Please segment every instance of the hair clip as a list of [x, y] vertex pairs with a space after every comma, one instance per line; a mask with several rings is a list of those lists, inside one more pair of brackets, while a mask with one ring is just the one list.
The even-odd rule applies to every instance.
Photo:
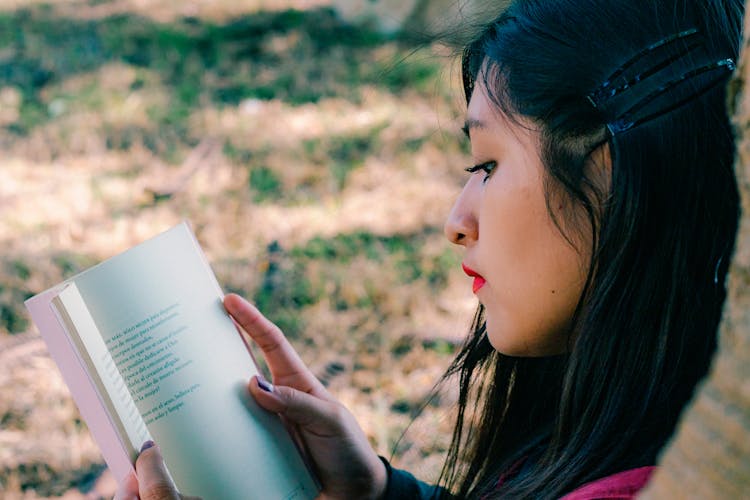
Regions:
[[[695, 67], [695, 59], [706, 60], [705, 50], [705, 42], [698, 30], [693, 28], [669, 36], [641, 50], [615, 70], [603, 84], [586, 96], [589, 102], [608, 119], [607, 127], [612, 135], [626, 131], [640, 124], [672, 111], [708, 91], [723, 79], [725, 72], [732, 72], [735, 68], [735, 62], [729, 58], [711, 62]], [[722, 71], [721, 75], [708, 82], [704, 81], [686, 96], [679, 95], [671, 91], [683, 84], [714, 71]], [[637, 66], [642, 66], [641, 70], [632, 75]], [[680, 99], [670, 102], [669, 98], [673, 96]]]
[[617, 133], [623, 132], [644, 122], [649, 121], [661, 115], [666, 114], [707, 92], [724, 78], [723, 74], [718, 76], [706, 85], [676, 102], [672, 103], [668, 106], [659, 110], [638, 118], [634, 118], [635, 113], [653, 101], [689, 79], [711, 71], [724, 70], [730, 73], [735, 70], [735, 63], [730, 57], [687, 72], [680, 77], [666, 83], [637, 102], [624, 112], [620, 118], [607, 125], [613, 135]]
[[596, 107], [602, 100], [616, 96], [619, 93], [651, 75], [657, 72], [676, 60], [686, 55], [700, 45], [699, 39], [686, 46], [680, 53], [669, 55], [650, 68], [636, 75], [631, 79], [618, 86], [614, 86], [613, 82], [641, 59], [659, 49], [668, 47], [683, 39], [692, 39], [699, 38], [699, 33], [697, 29], [693, 28], [675, 34], [650, 45], [633, 56], [614, 71], [602, 85], [588, 96], [589, 99]]

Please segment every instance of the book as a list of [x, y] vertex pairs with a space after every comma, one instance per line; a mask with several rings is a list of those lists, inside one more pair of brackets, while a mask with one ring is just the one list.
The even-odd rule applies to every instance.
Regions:
[[120, 483], [132, 469], [142, 443], [152, 438], [160, 447], [167, 469], [181, 493], [210, 500], [265, 499], [311, 499], [318, 495], [319, 487], [280, 417], [259, 407], [246, 390], [247, 381], [259, 370], [239, 329], [223, 307], [223, 293], [188, 223], [184, 222], [27, 300], [26, 305], [64, 379], [105, 460]]

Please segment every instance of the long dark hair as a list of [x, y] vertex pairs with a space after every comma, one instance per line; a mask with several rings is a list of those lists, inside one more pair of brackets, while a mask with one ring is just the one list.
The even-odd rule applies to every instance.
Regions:
[[[725, 111], [726, 85], [731, 71], [669, 81], [658, 112], [644, 114], [641, 121], [622, 124], [614, 112], [596, 100], [596, 89], [623, 91], [619, 101], [636, 100], [626, 92], [652, 73], [631, 74], [628, 85], [607, 80], [646, 48], [659, 46], [666, 59], [653, 58], [656, 63], [683, 65], [676, 75], [693, 75], [708, 62], [738, 57], [743, 7], [742, 0], [642, 0], [516, 0], [465, 49], [462, 63], [467, 103], [479, 78], [499, 110], [511, 118], [521, 116], [532, 119], [542, 130], [542, 156], [547, 172], [547, 198], [560, 195], [571, 201], [570, 220], [555, 221], [562, 232], [585, 226], [592, 242], [588, 279], [568, 333], [570, 350], [564, 355], [542, 358], [514, 358], [494, 351], [486, 336], [482, 308], [476, 314], [472, 333], [444, 377], [459, 378], [458, 418], [440, 482], [460, 497], [556, 498], [589, 481], [630, 468], [654, 464], [698, 382], [705, 374], [716, 346], [716, 333], [725, 297], [724, 281], [733, 248], [739, 213], [737, 188], [733, 170], [733, 133]], [[608, 147], [612, 166], [607, 193], [601, 191], [591, 177], [589, 160], [594, 149]], [[680, 33], [697, 34], [700, 50], [679, 62], [689, 47], [688, 41], [663, 42]], [[588, 225], [572, 219], [582, 212], [588, 219]]]

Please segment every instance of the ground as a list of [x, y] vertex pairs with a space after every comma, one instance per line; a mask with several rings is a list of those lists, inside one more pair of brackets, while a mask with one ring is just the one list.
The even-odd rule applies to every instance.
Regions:
[[459, 268], [461, 256], [442, 236], [442, 223], [463, 181], [469, 160], [460, 128], [464, 106], [453, 52], [439, 44], [419, 45], [344, 24], [324, 1], [57, 0], [52, 2], [0, 0], [0, 245], [0, 495], [4, 498], [91, 498], [112, 493], [99, 452], [22, 305], [24, 299], [185, 219], [190, 220], [224, 289], [246, 295], [283, 328], [310, 367], [357, 416], [376, 450], [427, 479], [434, 478], [451, 434], [451, 388], [432, 401], [403, 435], [465, 335], [476, 303]]

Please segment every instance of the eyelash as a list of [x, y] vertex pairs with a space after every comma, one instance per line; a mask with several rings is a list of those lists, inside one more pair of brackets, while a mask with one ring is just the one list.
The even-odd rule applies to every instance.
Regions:
[[469, 173], [475, 173], [479, 171], [484, 171], [486, 175], [483, 180], [483, 183], [487, 182], [487, 181], [497, 165], [496, 161], [490, 161], [482, 163], [469, 167], [464, 170]]

